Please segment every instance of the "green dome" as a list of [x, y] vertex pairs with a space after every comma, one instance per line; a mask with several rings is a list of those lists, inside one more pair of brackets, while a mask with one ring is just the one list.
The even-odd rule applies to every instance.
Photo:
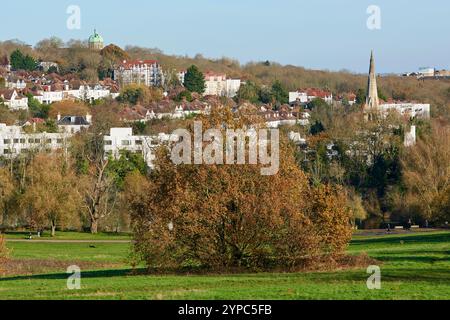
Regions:
[[104, 42], [102, 37], [95, 31], [97, 30], [94, 30], [94, 34], [89, 37], [89, 43], [102, 43]]

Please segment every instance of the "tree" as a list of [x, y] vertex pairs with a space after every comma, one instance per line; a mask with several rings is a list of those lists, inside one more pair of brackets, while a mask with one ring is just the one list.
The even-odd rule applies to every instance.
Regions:
[[187, 69], [187, 74], [186, 72], [184, 86], [191, 92], [195, 92], [201, 94], [205, 93], [205, 79], [203, 73], [194, 65], [193, 65]]
[[29, 55], [25, 55], [18, 49], [12, 53], [10, 58], [11, 62], [12, 69], [16, 70], [20, 70], [33, 71], [37, 69], [37, 62]]
[[[280, 172], [272, 176], [261, 176], [261, 165], [174, 165], [169, 158], [169, 151], [165, 148], [159, 148], [156, 163], [156, 168], [149, 179], [135, 174], [126, 178], [126, 201], [129, 206], [135, 233], [135, 251], [150, 267], [161, 268], [202, 267], [218, 270], [235, 268], [268, 269], [279, 267], [292, 270], [311, 265], [318, 261], [329, 262], [331, 258], [342, 253], [351, 236], [350, 215], [344, 193], [329, 186], [311, 187], [306, 176], [297, 166], [292, 147], [283, 138], [280, 147]], [[252, 122], [252, 116], [241, 112], [235, 117], [227, 107], [212, 111], [210, 117], [202, 117], [203, 129], [231, 127], [239, 128]]]
[[251, 81], [247, 81], [247, 82], [241, 85], [239, 90], [238, 90], [236, 98], [240, 104], [241, 102], [247, 101], [251, 103], [255, 104], [259, 102], [259, 93], [261, 89], [257, 86], [257, 84]]
[[21, 205], [28, 213], [29, 223], [39, 231], [49, 225], [51, 229], [51, 235], [55, 236], [57, 226], [77, 225], [77, 214], [80, 208], [80, 198], [76, 190], [77, 181], [71, 168], [65, 163], [63, 158], [57, 155], [50, 155], [38, 154], [33, 160], [30, 166], [29, 171], [28, 183], [24, 193], [21, 198]]
[[132, 84], [123, 88], [123, 89], [120, 95], [117, 99], [120, 102], [135, 105], [140, 103], [145, 105], [154, 102], [160, 101], [163, 96], [161, 90], [158, 88], [153, 88], [147, 87], [143, 85]]
[[7, 247], [6, 246], [6, 241], [2, 234], [1, 236], [0, 234], [0, 275], [5, 272], [5, 267], [6, 263], [9, 259], [9, 251]]
[[434, 121], [431, 134], [424, 137], [402, 157], [403, 173], [403, 180], [407, 189], [404, 199], [408, 199], [408, 206], [411, 212], [414, 207], [418, 208], [422, 218], [441, 223], [450, 220], [449, 202], [450, 186], [450, 127]]
[[110, 173], [108, 169], [110, 158], [105, 157], [103, 135], [112, 127], [118, 125], [115, 118], [107, 118], [113, 113], [105, 108], [99, 108], [101, 115], [94, 114], [94, 123], [86, 134], [78, 136], [72, 139], [71, 148], [71, 152], [75, 160], [75, 166], [79, 181], [77, 188], [83, 200], [83, 212], [89, 221], [91, 233], [95, 234], [98, 233], [99, 225], [102, 219], [106, 218], [114, 212], [118, 199], [118, 189], [113, 177]]
[[313, 135], [317, 135], [325, 131], [325, 129], [323, 125], [320, 121], [316, 121], [311, 127], [310, 130], [310, 134]]
[[277, 80], [273, 83], [271, 92], [275, 100], [278, 104], [285, 104], [289, 103], [289, 95], [288, 91], [287, 91], [279, 80]]
[[356, 103], [359, 105], [364, 105], [366, 101], [366, 94], [365, 90], [360, 88], [361, 89], [358, 89], [356, 96]]
[[0, 209], [2, 212], [2, 223], [5, 223], [6, 217], [6, 203], [10, 198], [13, 194], [15, 189], [14, 182], [11, 173], [8, 169], [4, 168], [0, 168]]

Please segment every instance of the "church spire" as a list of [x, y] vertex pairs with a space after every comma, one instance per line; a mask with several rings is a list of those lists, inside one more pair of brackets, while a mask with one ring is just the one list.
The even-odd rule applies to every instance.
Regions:
[[375, 65], [373, 50], [371, 51], [370, 65], [368, 83], [366, 97], [366, 102], [364, 107], [364, 111], [367, 117], [372, 118], [368, 115], [378, 111], [380, 103], [379, 102], [377, 83], [376, 75], [375, 70]]

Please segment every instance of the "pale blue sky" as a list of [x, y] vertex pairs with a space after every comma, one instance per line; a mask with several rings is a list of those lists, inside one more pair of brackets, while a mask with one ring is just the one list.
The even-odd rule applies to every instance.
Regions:
[[[58, 0], [22, 1], [3, 0], [0, 40], [17, 39], [33, 44], [44, 37], [57, 36], [64, 40], [88, 38], [95, 27], [108, 44], [113, 43], [123, 46], [128, 44], [158, 48], [169, 54], [194, 55], [198, 53], [214, 58], [225, 56], [235, 58], [242, 62], [269, 60], [316, 69], [328, 69], [335, 70], [346, 69], [358, 72], [367, 72], [370, 49], [375, 49], [378, 71], [382, 73], [412, 71], [425, 66], [450, 69], [450, 2], [446, 0], [227, 0]], [[66, 10], [69, 5], [78, 5], [81, 9], [81, 30], [68, 30], [66, 26], [67, 15]], [[373, 4], [381, 8], [381, 30], [371, 31], [365, 26], [369, 16], [366, 12], [367, 7]]]

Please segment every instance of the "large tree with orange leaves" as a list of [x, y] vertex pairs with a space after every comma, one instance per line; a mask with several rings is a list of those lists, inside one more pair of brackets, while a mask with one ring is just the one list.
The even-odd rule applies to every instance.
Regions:
[[[170, 159], [168, 149], [160, 149], [156, 162], [157, 166], [150, 179], [134, 174], [128, 177], [126, 183], [126, 197], [129, 204], [135, 232], [135, 250], [150, 267], [160, 268], [203, 267], [219, 270], [238, 268], [266, 269], [281, 268], [292, 270], [326, 260], [343, 252], [351, 237], [350, 217], [346, 202], [346, 197], [333, 188], [326, 186], [316, 189], [310, 185], [308, 179], [296, 163], [292, 146], [285, 139], [280, 140], [280, 168], [277, 175], [261, 176], [261, 165], [174, 165]], [[210, 117], [202, 119], [204, 128], [241, 127], [255, 120], [254, 115], [241, 113], [237, 116], [225, 109], [213, 111]]]

